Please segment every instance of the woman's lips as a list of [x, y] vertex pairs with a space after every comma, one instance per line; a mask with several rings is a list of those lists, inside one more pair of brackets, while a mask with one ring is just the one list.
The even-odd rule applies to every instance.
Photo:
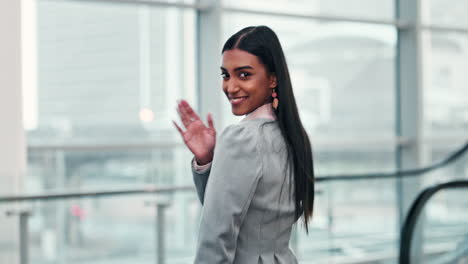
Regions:
[[238, 105], [240, 104], [247, 99], [247, 96], [244, 97], [230, 98], [230, 100], [229, 100], [232, 105], [235, 106], [233, 105]]

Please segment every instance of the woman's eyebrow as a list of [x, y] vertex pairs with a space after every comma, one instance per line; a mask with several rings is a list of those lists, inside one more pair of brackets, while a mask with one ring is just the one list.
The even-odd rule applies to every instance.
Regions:
[[[253, 67], [249, 66], [240, 66], [242, 67], [238, 67], [234, 69], [235, 72], [238, 71], [245, 69], [253, 69]], [[224, 67], [221, 67], [219, 68], [223, 71], [227, 71]]]

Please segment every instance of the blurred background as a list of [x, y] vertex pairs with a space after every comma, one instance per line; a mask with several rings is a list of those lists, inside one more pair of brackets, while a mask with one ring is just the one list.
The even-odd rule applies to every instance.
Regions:
[[[468, 141], [468, 32], [467, 1], [461, 0], [236, 0], [175, 0], [169, 1], [132, 0], [4, 0], [0, 4], [0, 146], [0, 186], [0, 196], [118, 190], [152, 186], [188, 186], [192, 184], [190, 165], [191, 154], [185, 147], [171, 120], [179, 121], [175, 109], [177, 99], [186, 99], [206, 122], [206, 113], [212, 112], [217, 131], [241, 119], [232, 115], [229, 103], [222, 92], [220, 70], [222, 44], [227, 38], [245, 26], [266, 24], [277, 33], [285, 52], [301, 117], [312, 141], [316, 176], [328, 176], [381, 173], [427, 166], [441, 160]], [[27, 245], [30, 263], [158, 263], [157, 234], [163, 231], [165, 235], [163, 263], [180, 264], [193, 262], [201, 207], [194, 191], [174, 191], [163, 194], [79, 198], [0, 203], [0, 263], [16, 263], [21, 246], [18, 216], [5, 216], [6, 211], [29, 212]], [[308, 236], [299, 224], [291, 242], [300, 263], [397, 263], [401, 225], [410, 205], [420, 190], [435, 183], [468, 177], [468, 156], [464, 155], [449, 165], [418, 177], [318, 182], [314, 216]], [[455, 242], [468, 239], [468, 191], [442, 191], [428, 203], [425, 213], [425, 224], [418, 245], [434, 256], [454, 250]], [[165, 225], [159, 231], [155, 203], [161, 200], [168, 202], [164, 212]]]

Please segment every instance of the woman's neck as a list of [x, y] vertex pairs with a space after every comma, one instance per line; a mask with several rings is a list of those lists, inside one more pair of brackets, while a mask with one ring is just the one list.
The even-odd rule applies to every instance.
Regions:
[[250, 113], [246, 115], [244, 119], [241, 121], [254, 119], [261, 118], [265, 118], [273, 120], [276, 120], [277, 118], [272, 107], [272, 103], [268, 103], [259, 107]]

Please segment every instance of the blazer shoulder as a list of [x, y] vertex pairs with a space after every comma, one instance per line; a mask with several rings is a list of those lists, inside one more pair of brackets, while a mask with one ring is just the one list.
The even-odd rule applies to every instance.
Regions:
[[243, 164], [238, 166], [257, 167], [262, 167], [264, 153], [265, 151], [265, 135], [262, 131], [261, 125], [265, 122], [259, 121], [253, 121], [251, 122], [242, 122], [227, 126], [223, 131], [217, 141], [215, 149], [214, 162], [218, 166], [225, 163], [232, 163]]
[[239, 123], [230, 125], [225, 128], [221, 134], [220, 139], [222, 141], [228, 141], [232, 143], [238, 143], [246, 141], [252, 143], [256, 142], [259, 134], [259, 124], [252, 122], [241, 122]]
[[258, 153], [257, 148], [258, 136], [258, 132], [252, 126], [243, 124], [233, 124], [235, 125], [230, 125], [224, 129], [219, 138], [215, 148], [215, 157], [220, 155], [223, 156], [228, 155], [232, 157], [239, 157], [247, 155], [255, 155]]

